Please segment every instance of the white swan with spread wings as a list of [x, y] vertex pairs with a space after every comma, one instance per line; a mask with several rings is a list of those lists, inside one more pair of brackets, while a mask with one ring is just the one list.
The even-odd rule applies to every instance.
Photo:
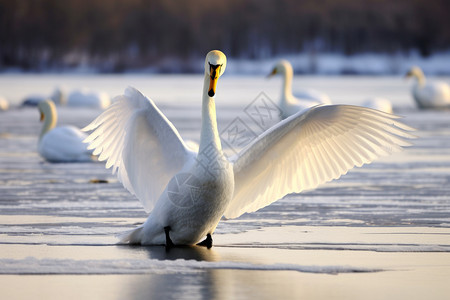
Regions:
[[189, 150], [173, 124], [165, 117], [152, 101], [133, 88], [129, 88], [103, 113], [84, 129], [93, 131], [86, 141], [91, 143], [90, 148], [96, 148], [94, 154], [100, 154], [99, 160], [106, 160], [106, 167], [111, 167], [125, 187], [143, 203], [150, 215], [144, 224], [122, 236], [122, 242], [143, 245], [163, 244], [167, 246], [195, 244], [206, 236], [201, 245], [211, 247], [213, 233], [222, 216], [233, 219], [247, 212], [252, 212], [270, 204], [287, 194], [315, 188], [320, 184], [340, 177], [353, 167], [369, 163], [380, 156], [387, 155], [410, 144], [403, 139], [415, 137], [407, 132], [413, 129], [397, 121], [397, 117], [367, 108], [344, 105], [318, 106], [291, 116], [266, 131], [234, 157], [228, 158], [223, 153], [216, 120], [215, 98], [217, 79], [225, 72], [226, 58], [222, 52], [215, 50], [206, 55], [202, 110], [202, 123], [200, 144], [198, 153]]

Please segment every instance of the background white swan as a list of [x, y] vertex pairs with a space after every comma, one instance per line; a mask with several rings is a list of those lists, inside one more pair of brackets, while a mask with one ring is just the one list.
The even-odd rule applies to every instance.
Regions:
[[418, 106], [423, 109], [428, 109], [433, 108], [437, 109], [444, 108], [450, 108], [450, 88], [448, 84], [444, 82], [427, 82], [425, 76], [420, 68], [414, 65], [407, 73], [405, 76], [406, 78], [413, 77], [415, 81], [412, 87], [412, 95]]
[[362, 106], [370, 108], [375, 109], [388, 113], [393, 113], [393, 109], [391, 101], [389, 99], [378, 97], [370, 97], [365, 99], [362, 105]]
[[44, 101], [48, 99], [59, 105], [64, 105], [67, 100], [67, 96], [64, 88], [58, 87], [56, 87], [50, 96], [40, 95], [30, 95], [25, 98], [22, 103], [22, 105], [27, 106], [36, 106], [42, 101]]
[[309, 108], [319, 104], [331, 104], [330, 98], [324, 93], [311, 89], [306, 89], [296, 92], [296, 96], [293, 95], [292, 91], [293, 69], [291, 64], [286, 60], [280, 60], [275, 66], [269, 76], [272, 76], [276, 74], [281, 74], [283, 78], [282, 88], [279, 105], [282, 112], [282, 118], [285, 118], [296, 113], [301, 110]]
[[111, 100], [109, 96], [106, 92], [96, 91], [84, 89], [73, 90], [68, 96], [67, 99], [67, 106], [76, 107], [82, 107], [99, 108], [104, 109], [111, 104]]
[[125, 187], [141, 201], [150, 215], [145, 223], [122, 237], [122, 242], [144, 244], [195, 244], [206, 234], [207, 238], [202, 244], [209, 247], [212, 243], [211, 236], [223, 214], [226, 218], [235, 218], [247, 212], [253, 212], [279, 199], [287, 194], [315, 188], [320, 184], [340, 177], [353, 167], [369, 163], [380, 156], [389, 154], [409, 145], [403, 138], [414, 138], [407, 132], [413, 129], [397, 121], [397, 117], [364, 107], [341, 105], [319, 106], [299, 112], [270, 128], [242, 150], [239, 154], [228, 159], [223, 154], [217, 127], [214, 95], [217, 79], [223, 72], [226, 66], [226, 56], [221, 51], [212, 51], [206, 56], [202, 108], [202, 123], [199, 153], [189, 150], [173, 124], [165, 117], [152, 101], [133, 88], [128, 88], [122, 96], [117, 97], [115, 102], [83, 130], [94, 130], [85, 142], [90, 142], [90, 148], [96, 148], [94, 154], [101, 154], [98, 160], [107, 160], [106, 167], [111, 167]]
[[43, 158], [51, 162], [64, 162], [87, 161], [92, 161], [92, 156], [91, 151], [87, 150], [87, 146], [83, 142], [87, 135], [74, 126], [65, 126], [55, 127], [57, 122], [57, 113], [55, 105], [51, 100], [45, 100], [38, 103], [38, 108], [41, 115], [41, 121], [44, 121], [43, 127], [39, 137], [38, 146], [38, 152]]
[[111, 99], [107, 92], [90, 90], [85, 88], [75, 89], [68, 93], [66, 88], [56, 87], [50, 96], [38, 95], [30, 95], [25, 98], [22, 105], [31, 106], [36, 106], [40, 102], [48, 99], [52, 100], [55, 104], [63, 106], [97, 108], [104, 109], [111, 104]]

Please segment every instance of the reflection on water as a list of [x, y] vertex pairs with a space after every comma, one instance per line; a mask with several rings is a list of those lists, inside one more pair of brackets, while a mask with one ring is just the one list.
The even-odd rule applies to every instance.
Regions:
[[[221, 272], [217, 270], [201, 270], [187, 275], [181, 270], [178, 272], [170, 272], [173, 274], [157, 274], [150, 274], [137, 277], [125, 277], [130, 281], [119, 284], [126, 292], [126, 297], [133, 299], [223, 299], [227, 299], [226, 294], [222, 288], [227, 286], [227, 280], [218, 276]], [[218, 252], [213, 249], [197, 246], [188, 246], [168, 248], [161, 246], [119, 246], [128, 248], [128, 251], [140, 257], [144, 254], [150, 259], [165, 261], [186, 260], [213, 262], [220, 260]], [[124, 292], [123, 290], [118, 292]]]
[[[216, 286], [227, 284], [222, 280], [218, 280], [217, 275], [217, 269], [200, 271], [187, 275], [182, 272], [173, 274], [152, 274], [136, 277], [126, 277], [130, 281], [119, 285], [126, 290], [126, 296], [132, 299], [220, 299]], [[159, 260], [163, 261], [168, 260], [172, 261], [179, 260], [189, 260], [213, 262], [220, 260], [218, 252], [213, 249], [197, 246], [188, 246], [167, 248], [163, 246], [131, 246], [120, 246], [140, 257], [144, 255], [151, 259]]]
[[[282, 299], [295, 298], [301, 295], [301, 290], [296, 283], [296, 276], [293, 272], [273, 271], [266, 271], [209, 269], [203, 270], [198, 269], [195, 273], [183, 274], [182, 270], [173, 274], [150, 274], [137, 277], [127, 277], [129, 281], [119, 284], [127, 291], [125, 296], [134, 299], [235, 299], [241, 298], [246, 299]], [[186, 247], [176, 247], [168, 249], [162, 246], [152, 247], [131, 247], [131, 251], [145, 252], [150, 259], [165, 260], [191, 260], [211, 262], [223, 261], [217, 250], [198, 246]], [[238, 251], [233, 255], [238, 255], [242, 261], [253, 262], [252, 257]]]
[[300, 299], [304, 292], [303, 288], [305, 284], [302, 279], [303, 275], [291, 272], [275, 271], [269, 272], [263, 271], [233, 270], [208, 270], [197, 274], [187, 276], [180, 274], [169, 275], [165, 274], [161, 275], [154, 274], [136, 277], [127, 277], [128, 281], [120, 284], [127, 289], [123, 296], [132, 299]]
[[215, 271], [200, 272], [202, 273], [187, 276], [183, 274], [174, 274], [170, 275], [166, 274], [153, 274], [136, 277], [126, 277], [130, 281], [120, 284], [127, 297], [131, 299], [219, 299], [213, 286], [220, 283], [214, 278]]

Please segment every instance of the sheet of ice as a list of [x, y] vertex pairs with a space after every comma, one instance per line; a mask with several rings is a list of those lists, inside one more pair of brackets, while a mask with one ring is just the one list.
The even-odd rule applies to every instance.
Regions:
[[36, 259], [31, 257], [22, 260], [6, 259], [0, 259], [0, 274], [18, 274], [22, 275], [33, 274], [136, 274], [156, 273], [158, 274], [177, 273], [181, 273], [185, 274], [194, 273], [200, 270], [217, 269], [223, 269], [273, 271], [293, 271], [311, 273], [323, 273], [330, 274], [349, 273], [372, 272], [378, 272], [383, 270], [344, 266], [304, 266], [292, 264], [283, 264], [261, 265], [246, 263], [221, 261], [223, 262], [211, 262], [179, 259], [172, 261], [146, 260], [70, 260], [48, 259]]
[[[226, 234], [217, 237], [217, 246], [232, 247], [244, 247], [253, 248], [257, 247], [286, 249], [297, 250], [343, 250], [389, 252], [450, 252], [450, 231], [448, 228], [408, 227], [368, 227], [362, 228], [353, 226], [335, 226], [331, 227], [325, 226], [301, 226], [285, 225], [281, 227], [268, 226], [257, 230], [253, 230], [238, 234]], [[341, 220], [346, 224], [347, 220]]]
[[[210, 285], [219, 291], [224, 280], [232, 286], [232, 291], [245, 291], [258, 278], [258, 287], [268, 295], [275, 295], [264, 289], [264, 282], [273, 282], [282, 287], [291, 286], [294, 295], [298, 295], [309, 286], [318, 287], [312, 290], [329, 290], [332, 285], [335, 293], [344, 286], [347, 296], [358, 290], [357, 296], [364, 298], [374, 285], [385, 286], [392, 282], [397, 298], [404, 298], [406, 291], [414, 291], [410, 299], [429, 294], [430, 289], [444, 296], [448, 284], [441, 279], [450, 276], [449, 256], [450, 252], [450, 112], [416, 110], [410, 98], [408, 84], [395, 77], [300, 77], [296, 79], [298, 86], [313, 87], [329, 92], [335, 102], [359, 104], [366, 95], [386, 96], [394, 101], [394, 110], [405, 117], [404, 122], [418, 129], [414, 145], [401, 153], [352, 171], [338, 180], [330, 182], [313, 191], [289, 195], [256, 213], [246, 214], [235, 220], [221, 220], [213, 237], [215, 246], [211, 249], [177, 249], [166, 252], [164, 247], [157, 248], [117, 246], [115, 234], [131, 229], [144, 221], [147, 216], [137, 200], [129, 194], [102, 163], [51, 164], [43, 161], [35, 152], [40, 126], [35, 108], [15, 108], [0, 114], [0, 270], [4, 270], [4, 290], [15, 292], [13, 283], [52, 287], [37, 276], [16, 276], [12, 274], [55, 274], [45, 279], [56, 284], [58, 275], [89, 274], [92, 286], [113, 277], [98, 277], [92, 274], [121, 274], [115, 283], [117, 296], [128, 285], [138, 284], [141, 289], [148, 288], [148, 281], [169, 284], [175, 279], [184, 282], [177, 295], [195, 295], [198, 299]], [[27, 91], [51, 91], [55, 84], [84, 85], [106, 89], [112, 94], [120, 93], [128, 85], [136, 86], [152, 97], [185, 138], [198, 141], [200, 125], [200, 76], [138, 76], [134, 75], [94, 76], [39, 76], [29, 75], [7, 77], [3, 76], [0, 85], [18, 101]], [[218, 86], [225, 92], [216, 98], [220, 133], [239, 116], [256, 134], [262, 131], [244, 111], [262, 92], [276, 101], [280, 87], [280, 78], [268, 81], [262, 78], [242, 76], [227, 76]], [[60, 107], [60, 124], [72, 124], [83, 128], [101, 111]], [[227, 154], [240, 149], [226, 146]], [[319, 275], [343, 272], [342, 276]], [[339, 280], [330, 284], [330, 277]], [[412, 287], [411, 282], [423, 283]], [[97, 178], [107, 182], [100, 185]], [[252, 295], [260, 295], [250, 288]], [[132, 278], [125, 284], [123, 278]], [[183, 88], [173, 89], [174, 84]]]

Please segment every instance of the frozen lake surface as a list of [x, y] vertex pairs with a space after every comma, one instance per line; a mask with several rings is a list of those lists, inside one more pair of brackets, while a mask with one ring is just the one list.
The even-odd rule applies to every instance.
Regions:
[[[403, 152], [351, 171], [346, 175], [313, 191], [290, 195], [255, 213], [244, 215], [234, 220], [221, 220], [213, 237], [215, 246], [209, 250], [199, 247], [174, 248], [166, 251], [164, 247], [133, 247], [116, 245], [116, 234], [133, 228], [146, 219], [146, 214], [136, 199], [129, 194], [102, 163], [51, 164], [43, 161], [36, 152], [37, 139], [41, 126], [36, 108], [17, 106], [28, 93], [49, 94], [57, 84], [69, 90], [83, 86], [104, 90], [113, 95], [121, 94], [128, 85], [134, 86], [153, 99], [186, 139], [199, 141], [201, 76], [93, 75], [0, 75], [0, 93], [13, 103], [13, 109], [0, 113], [0, 284], [2, 298], [9, 299], [128, 299], [148, 298], [155, 299], [275, 299], [448, 299], [450, 271], [450, 112], [418, 111], [410, 98], [408, 84], [397, 77], [297, 77], [293, 86], [315, 88], [327, 92], [335, 103], [359, 104], [368, 96], [388, 97], [393, 103], [395, 112], [405, 117], [404, 122], [418, 129], [414, 145]], [[220, 133], [239, 117], [258, 135], [263, 130], [244, 112], [263, 96], [277, 102], [280, 80], [253, 77], [225, 76], [218, 86], [216, 100]], [[59, 124], [87, 125], [101, 111], [59, 107]], [[225, 133], [222, 138], [229, 154], [239, 150], [233, 145], [227, 144]], [[97, 183], [99, 179], [108, 183]]]

